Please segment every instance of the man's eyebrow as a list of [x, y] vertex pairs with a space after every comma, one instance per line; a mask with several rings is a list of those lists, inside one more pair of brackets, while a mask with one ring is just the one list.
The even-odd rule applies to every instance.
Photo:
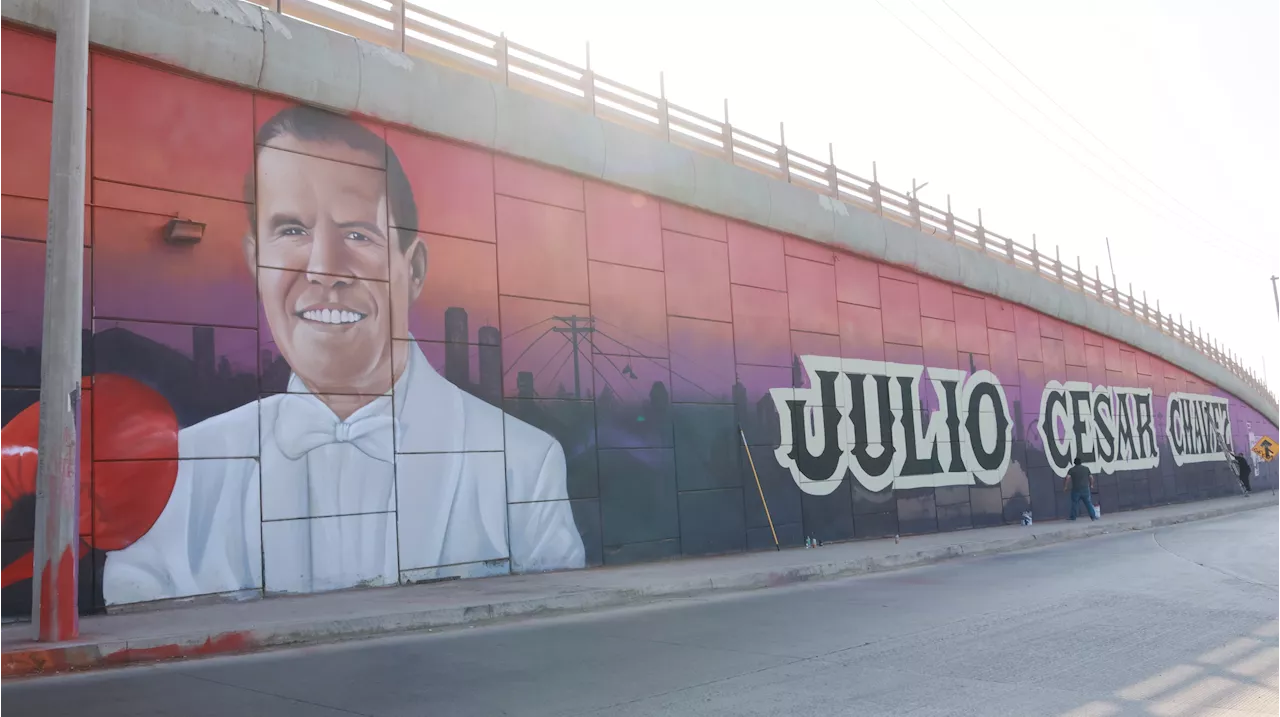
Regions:
[[297, 216], [293, 214], [276, 213], [271, 215], [268, 221], [268, 231], [275, 231], [284, 226], [305, 226], [305, 223]]

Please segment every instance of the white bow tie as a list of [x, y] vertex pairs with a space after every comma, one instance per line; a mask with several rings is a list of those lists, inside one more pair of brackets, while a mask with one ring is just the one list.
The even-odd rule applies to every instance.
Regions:
[[393, 461], [394, 449], [394, 421], [391, 416], [376, 410], [375, 406], [390, 399], [382, 396], [345, 421], [339, 421], [325, 406], [312, 396], [286, 395], [280, 403], [275, 425], [275, 435], [282, 453], [291, 460], [297, 460], [319, 447], [334, 443], [349, 443], [370, 457], [388, 463]]

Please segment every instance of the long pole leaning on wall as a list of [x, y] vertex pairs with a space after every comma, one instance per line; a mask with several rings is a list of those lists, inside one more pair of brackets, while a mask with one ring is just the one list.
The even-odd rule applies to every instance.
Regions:
[[775, 550], [780, 550], [780, 545], [763, 490], [750, 450], [744, 431], [740, 427], [740, 435], [749, 460], [762, 503], [775, 545]]
[[89, 0], [59, 0], [56, 33], [55, 70], [43, 321], [33, 586], [33, 617], [40, 641], [62, 641], [78, 636], [78, 564], [79, 484], [83, 271]]

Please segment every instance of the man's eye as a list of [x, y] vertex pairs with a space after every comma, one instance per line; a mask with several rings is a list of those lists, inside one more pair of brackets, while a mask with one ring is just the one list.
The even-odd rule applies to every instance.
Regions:
[[371, 241], [370, 237], [358, 231], [351, 231], [346, 234], [346, 239], [359, 242], [366, 242]]
[[280, 234], [283, 236], [305, 236], [307, 233], [303, 227], [295, 226], [285, 227], [280, 230]]

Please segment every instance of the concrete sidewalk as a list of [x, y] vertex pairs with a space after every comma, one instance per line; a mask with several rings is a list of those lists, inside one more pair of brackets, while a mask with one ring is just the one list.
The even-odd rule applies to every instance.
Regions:
[[1008, 526], [903, 538], [841, 543], [810, 550], [796, 549], [576, 571], [467, 580], [421, 585], [182, 607], [83, 618], [80, 640], [43, 645], [34, 641], [30, 623], [3, 627], [3, 673], [5, 677], [257, 650], [276, 646], [313, 644], [527, 616], [583, 611], [714, 592], [757, 589], [929, 564], [949, 559], [1013, 551], [1116, 532], [1146, 529], [1277, 505], [1275, 496], [1260, 494], [1249, 498], [1235, 497], [1107, 515], [1097, 523], [1055, 521], [1027, 527]]

